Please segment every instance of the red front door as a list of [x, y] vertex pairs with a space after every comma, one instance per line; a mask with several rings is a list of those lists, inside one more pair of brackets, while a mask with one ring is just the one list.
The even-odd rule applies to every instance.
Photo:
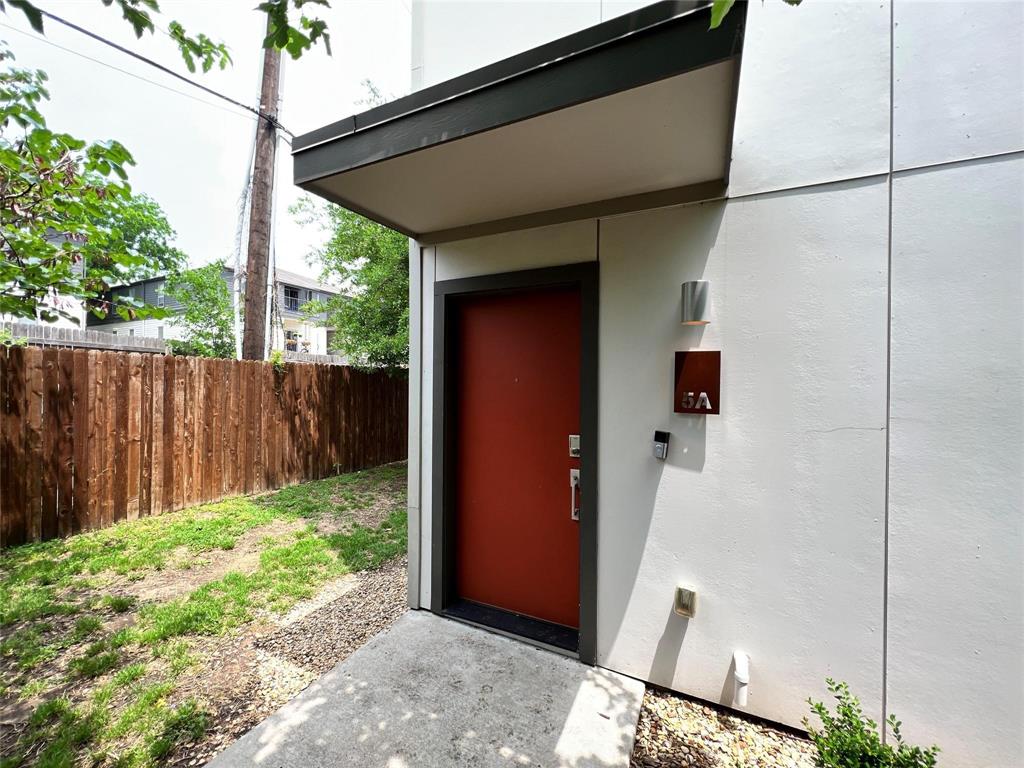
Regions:
[[569, 439], [580, 429], [580, 351], [581, 301], [579, 288], [557, 288], [463, 297], [455, 302], [455, 462], [456, 590], [460, 598], [574, 628], [579, 626], [579, 522], [572, 517], [573, 497], [570, 486], [570, 470], [579, 468], [579, 458], [570, 458]]

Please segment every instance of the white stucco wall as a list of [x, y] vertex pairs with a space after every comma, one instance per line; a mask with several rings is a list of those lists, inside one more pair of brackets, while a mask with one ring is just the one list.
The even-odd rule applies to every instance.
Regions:
[[[598, 259], [601, 263], [598, 662], [712, 701], [725, 701], [730, 656], [737, 647], [751, 654], [750, 712], [798, 726], [808, 695], [821, 696], [826, 674], [850, 681], [872, 718], [895, 712], [911, 741], [942, 746], [942, 768], [1024, 765], [1024, 227], [1024, 4], [880, 3], [750, 4], [734, 139], [730, 200], [601, 220], [589, 221], [424, 248], [417, 300], [423, 346], [414, 352], [421, 378], [420, 468], [411, 460], [421, 511], [419, 600], [429, 603], [433, 280]], [[507, 21], [508, 3], [460, 17], [460, 28], [421, 26], [419, 42], [429, 84], [594, 22], [589, 2], [548, 19], [518, 3], [530, 33]], [[723, 350], [722, 416], [699, 418], [671, 414], [671, 352], [697, 347]], [[679, 325], [679, 283], [699, 276], [712, 280], [713, 322], [702, 332]], [[669, 612], [676, 583], [696, 585], [702, 598], [699, 616], [686, 624]], [[659, 427], [673, 431], [671, 455], [663, 465], [650, 458], [650, 434]], [[478, 38], [461, 52], [453, 36]]]
[[952, 760], [970, 755], [964, 765], [1000, 767], [1024, 763], [1024, 390], [1024, 156], [925, 170], [897, 177], [893, 191], [893, 238], [888, 690], [890, 708], [904, 721], [908, 738], [940, 744]]
[[731, 197], [887, 173], [889, 149], [889, 2], [807, 2], [796, 8], [781, 2], [749, 2], [737, 103], [730, 180]]
[[894, 6], [894, 132], [894, 168], [905, 169], [1020, 150], [1024, 145], [1024, 5], [1017, 0], [976, 3], [946, 2], [896, 2]]
[[[848, 680], [877, 719], [881, 714], [884, 546], [886, 229], [887, 186], [880, 180], [637, 214], [601, 222], [598, 661], [605, 666], [710, 700], [732, 704], [730, 666], [734, 649], [751, 655], [749, 712], [798, 726], [807, 713], [806, 696], [824, 696], [826, 675]], [[672, 352], [690, 348], [722, 350], [721, 416], [672, 414]], [[680, 325], [680, 284], [689, 279], [712, 280], [713, 318], [705, 330]], [[699, 616], [686, 622], [671, 611], [675, 585], [694, 585], [700, 596]], [[667, 462], [653, 460], [649, 447], [656, 428], [673, 433]]]

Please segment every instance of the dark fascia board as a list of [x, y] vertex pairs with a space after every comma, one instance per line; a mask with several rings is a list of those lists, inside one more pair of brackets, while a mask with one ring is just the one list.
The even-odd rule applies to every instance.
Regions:
[[723, 198], [727, 185], [723, 179], [689, 185], [560, 208], [415, 235], [420, 245], [432, 245], [512, 231], [547, 226], [584, 219], [600, 218], [633, 212]]
[[709, 30], [710, 5], [673, 0], [647, 7], [424, 90], [296, 138], [293, 144], [295, 184], [323, 195], [317, 180], [637, 87], [733, 58], [741, 54], [746, 5], [740, 2], [717, 29]]
[[692, 11], [707, 3], [696, 0], [670, 0], [666, 2], [659, 2], [513, 56], [450, 79], [296, 137], [293, 141], [293, 154], [312, 146], [380, 123], [499, 82], [538, 67], [547, 65], [585, 50]]

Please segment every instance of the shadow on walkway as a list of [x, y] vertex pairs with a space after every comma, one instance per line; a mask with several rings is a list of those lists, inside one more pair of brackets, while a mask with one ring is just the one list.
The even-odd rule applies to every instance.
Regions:
[[639, 681], [423, 612], [410, 612], [209, 763], [213, 768], [339, 766], [366, 768], [418, 768], [422, 766], [539, 766], [557, 768], [627, 768], [644, 689]]

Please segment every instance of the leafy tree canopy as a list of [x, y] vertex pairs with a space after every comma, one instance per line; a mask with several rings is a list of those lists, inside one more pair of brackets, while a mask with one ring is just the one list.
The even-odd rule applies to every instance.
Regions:
[[[57, 299], [80, 299], [99, 316], [113, 311], [125, 319], [164, 314], [125, 296], [112, 303], [103, 297], [110, 285], [181, 265], [183, 258], [169, 243], [174, 234], [156, 203], [144, 197], [132, 197], [125, 168], [135, 163], [126, 147], [115, 141], [89, 143], [48, 128], [39, 105], [49, 98], [42, 70], [22, 70], [6, 64], [0, 75], [0, 314], [53, 321], [62, 316], [75, 320], [75, 313], [62, 306]], [[285, 50], [295, 59], [319, 42], [331, 53], [326, 22], [304, 14], [305, 6], [329, 7], [328, 0], [264, 0], [256, 8], [267, 15], [267, 34], [262, 45]], [[167, 29], [190, 71], [225, 68], [232, 61], [227, 47], [203, 34], [189, 34], [179, 22], [170, 21]], [[157, 29], [154, 19], [161, 12], [158, 0], [99, 0], [118, 9], [139, 38]], [[0, 0], [0, 12], [21, 11], [36, 32], [43, 33], [47, 13], [30, 0]], [[0, 64], [13, 60], [13, 53], [0, 41]]]
[[175, 354], [223, 358], [235, 358], [235, 350], [231, 293], [223, 277], [224, 261], [219, 261], [199, 268], [179, 272], [168, 276], [165, 285], [165, 293], [183, 305], [183, 313], [172, 317], [169, 322], [182, 331], [183, 339], [171, 340], [170, 344]]
[[[113, 305], [102, 296], [108, 287], [145, 266], [145, 254], [126, 243], [121, 232], [110, 224], [123, 217], [132, 203], [126, 168], [135, 163], [127, 149], [116, 141], [87, 143], [72, 136], [49, 129], [40, 110], [41, 102], [49, 98], [44, 71], [18, 69], [8, 64], [0, 73], [0, 280], [0, 313], [22, 318], [39, 317], [50, 322], [60, 316], [74, 319], [74, 314], [56, 305], [58, 295], [82, 299], [100, 317], [112, 310], [125, 319], [161, 313], [128, 297], [119, 297]], [[0, 44], [0, 63], [11, 62], [14, 54]]]
[[346, 355], [358, 366], [380, 368], [394, 372], [403, 371], [408, 364], [409, 320], [408, 240], [405, 236], [341, 207], [319, 203], [305, 195], [289, 210], [302, 224], [319, 226], [330, 235], [327, 244], [310, 254], [310, 261], [319, 265], [325, 279], [333, 280], [345, 287], [347, 295], [339, 295], [326, 302], [309, 302], [303, 309], [309, 317], [326, 311], [326, 325], [335, 329], [334, 350]]
[[156, 201], [144, 194], [134, 194], [126, 199], [118, 199], [104, 209], [103, 214], [95, 223], [109, 232], [116, 250], [131, 254], [138, 265], [127, 269], [122, 282], [130, 282], [151, 277], [157, 274], [176, 272], [187, 264], [187, 256], [172, 244], [176, 233], [169, 223], [163, 210]]

